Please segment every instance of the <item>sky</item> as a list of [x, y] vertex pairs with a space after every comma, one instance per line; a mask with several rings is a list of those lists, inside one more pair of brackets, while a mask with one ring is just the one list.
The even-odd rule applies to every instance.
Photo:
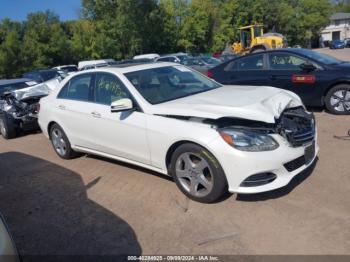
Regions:
[[0, 20], [7, 18], [18, 21], [22, 21], [26, 19], [28, 13], [40, 11], [45, 11], [49, 9], [55, 12], [59, 16], [61, 21], [77, 19], [81, 5], [81, 0], [0, 0]]

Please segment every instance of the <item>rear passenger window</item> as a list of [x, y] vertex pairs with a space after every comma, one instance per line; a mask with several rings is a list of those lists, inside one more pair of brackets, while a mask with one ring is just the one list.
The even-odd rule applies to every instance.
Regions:
[[84, 101], [89, 101], [90, 87], [92, 76], [92, 74], [83, 74], [85, 75], [80, 75], [73, 78], [63, 87], [58, 96], [58, 98], [62, 98], [75, 100]]
[[249, 70], [262, 70], [264, 66], [263, 63], [263, 54], [258, 54], [260, 55], [255, 55], [246, 57], [241, 59], [236, 60], [237, 62], [237, 69], [242, 71]]
[[232, 61], [230, 62], [225, 66], [224, 71], [233, 71], [237, 70], [237, 65], [236, 61]]

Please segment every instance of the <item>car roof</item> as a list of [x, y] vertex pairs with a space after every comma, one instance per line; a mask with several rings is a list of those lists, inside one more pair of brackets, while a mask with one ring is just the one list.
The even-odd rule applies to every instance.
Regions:
[[181, 66], [181, 65], [177, 63], [167, 62], [153, 62], [151, 63], [140, 63], [112, 65], [113, 66], [104, 67], [93, 69], [86, 70], [82, 71], [82, 73], [93, 72], [102, 72], [100, 71], [106, 72], [119, 73], [123, 74], [127, 73], [132, 72], [149, 69], [170, 66]]
[[5, 85], [14, 84], [26, 82], [33, 82], [33, 80], [32, 79], [24, 78], [19, 78], [17, 79], [4, 79], [0, 80], [0, 85]]
[[74, 67], [72, 66], [77, 67], [77, 65], [72, 64], [70, 65], [62, 65], [51, 68], [52, 69], [57, 69], [65, 67]]
[[175, 55], [165, 55], [163, 56], [162, 56], [156, 59], [164, 58], [175, 57], [177, 58], [177, 56]]
[[245, 57], [254, 55], [267, 53], [282, 52], [294, 53], [295, 54], [303, 55], [302, 51], [305, 50], [311, 51], [315, 52], [313, 50], [302, 48], [277, 48], [275, 49], [266, 50], [256, 53], [252, 53], [245, 55], [241, 56], [237, 56], [237, 57], [233, 59], [237, 60], [235, 59], [240, 59]]
[[49, 72], [51, 72], [56, 71], [57, 73], [57, 69], [37, 69], [39, 70], [35, 70], [28, 72], [26, 72], [23, 74], [34, 73]]

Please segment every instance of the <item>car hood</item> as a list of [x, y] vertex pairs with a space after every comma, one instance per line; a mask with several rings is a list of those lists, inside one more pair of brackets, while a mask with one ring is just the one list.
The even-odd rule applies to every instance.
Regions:
[[39, 97], [46, 96], [53, 90], [57, 87], [59, 83], [58, 79], [55, 78], [42, 83], [25, 88], [17, 90], [15, 90], [11, 92], [16, 99], [20, 101], [23, 100], [33, 97]]
[[260, 121], [268, 123], [274, 123], [276, 118], [287, 108], [302, 106], [300, 98], [294, 93], [273, 87], [261, 86], [224, 86], [213, 90], [182, 98], [152, 106], [152, 113], [159, 115], [182, 116], [216, 119], [224, 117], [230, 117], [246, 119]]
[[344, 62], [337, 64], [334, 65], [332, 66], [338, 69], [345, 70], [350, 70], [350, 63], [348, 62]]

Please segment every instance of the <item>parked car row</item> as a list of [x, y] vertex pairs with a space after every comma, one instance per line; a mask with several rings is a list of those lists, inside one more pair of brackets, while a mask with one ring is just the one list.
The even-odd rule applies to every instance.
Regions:
[[[287, 185], [291, 179], [314, 162], [318, 151], [316, 125], [313, 114], [307, 111], [304, 106], [324, 106], [334, 114], [350, 114], [350, 64], [325, 55], [301, 48], [291, 48], [261, 52], [234, 58], [222, 63], [218, 59], [201, 56], [193, 57], [183, 54], [182, 60], [175, 54], [152, 58], [142, 57], [68, 75], [46, 94], [26, 90], [41, 90], [40, 84], [23, 79], [23, 86], [6, 93], [2, 103], [2, 112], [16, 120], [16, 125], [22, 128], [27, 118], [31, 116], [51, 142], [54, 150], [61, 158], [68, 159], [76, 157], [83, 153], [94, 154], [144, 167], [173, 177], [180, 190], [191, 199], [202, 202], [215, 202], [228, 192], [248, 194], [269, 191]], [[2, 135], [7, 138], [9, 133], [4, 120], [0, 124]], [[198, 66], [207, 66], [207, 77], [199, 72]], [[22, 99], [19, 93], [31, 99], [32, 103]], [[161, 61], [165, 59], [179, 59], [171, 62]]]

